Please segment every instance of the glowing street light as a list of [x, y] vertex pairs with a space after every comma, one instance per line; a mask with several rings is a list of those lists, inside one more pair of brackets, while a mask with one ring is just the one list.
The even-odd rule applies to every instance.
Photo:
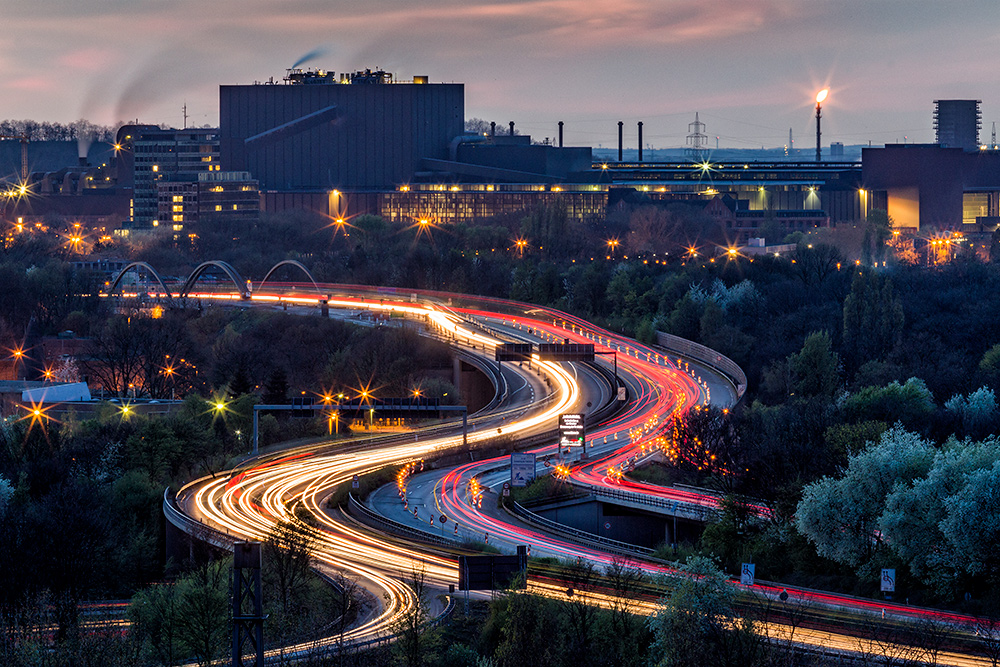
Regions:
[[521, 257], [522, 259], [524, 255], [524, 251], [527, 246], [527, 241], [522, 238], [517, 238], [515, 241], [515, 247], [518, 249], [520, 258]]
[[620, 244], [620, 242], [617, 238], [607, 239], [607, 244], [609, 248], [611, 254], [611, 258], [615, 260], [615, 252], [617, 248]]

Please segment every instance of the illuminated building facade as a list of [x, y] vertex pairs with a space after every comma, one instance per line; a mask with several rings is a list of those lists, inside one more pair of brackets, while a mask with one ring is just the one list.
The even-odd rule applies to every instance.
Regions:
[[886, 210], [897, 227], [918, 231], [928, 228], [958, 231], [973, 231], [986, 227], [995, 228], [1000, 210], [1000, 151], [984, 149], [970, 151], [931, 144], [891, 144], [881, 148], [867, 148], [863, 150], [863, 181], [871, 196], [871, 207]]
[[119, 186], [132, 187], [132, 204], [130, 208], [129, 225], [132, 229], [151, 229], [159, 224], [159, 199], [157, 183], [168, 179], [181, 180], [197, 180], [199, 174], [220, 170], [218, 129], [161, 129], [155, 126], [143, 125], [126, 125], [119, 129], [117, 139]]
[[157, 182], [158, 208], [158, 224], [175, 232], [196, 232], [205, 225], [236, 225], [247, 226], [257, 221], [260, 211], [260, 197], [257, 181], [251, 178], [249, 172], [213, 172], [199, 173], [197, 181], [183, 180], [167, 180]]

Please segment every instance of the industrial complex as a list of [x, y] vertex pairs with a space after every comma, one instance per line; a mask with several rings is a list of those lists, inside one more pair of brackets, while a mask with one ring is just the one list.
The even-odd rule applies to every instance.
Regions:
[[[3, 193], [3, 218], [20, 225], [37, 225], [54, 216], [71, 216], [110, 235], [154, 233], [196, 234], [207, 225], [249, 225], [263, 212], [308, 210], [337, 220], [369, 212], [393, 221], [426, 220], [438, 224], [469, 223], [504, 215], [521, 214], [558, 202], [572, 221], [602, 220], [610, 207], [624, 202], [654, 205], [682, 202], [703, 207], [734, 243], [758, 236], [761, 224], [776, 222], [788, 232], [861, 221], [874, 209], [886, 210], [899, 230], [914, 232], [994, 231], [1000, 218], [1000, 155], [995, 142], [980, 144], [981, 114], [977, 100], [936, 100], [937, 144], [897, 144], [862, 148], [860, 161], [844, 161], [842, 144], [834, 142], [827, 158], [822, 157], [819, 97], [816, 106], [817, 142], [815, 160], [803, 151], [781, 160], [738, 159], [714, 160], [697, 117], [684, 156], [671, 161], [642, 160], [642, 122], [637, 125], [638, 159], [624, 160], [624, 127], [619, 123], [618, 160], [597, 160], [591, 147], [563, 146], [563, 122], [558, 123], [558, 141], [534, 142], [511, 124], [472, 133], [466, 131], [464, 84], [431, 82], [426, 75], [403, 81], [380, 69], [348, 72], [290, 69], [282, 80], [220, 86], [219, 127], [170, 129], [138, 124], [121, 126], [113, 145], [98, 145], [69, 164], [32, 169], [33, 145], [21, 141], [21, 174], [14, 168]], [[13, 164], [15, 142], [0, 142], [0, 160]]]

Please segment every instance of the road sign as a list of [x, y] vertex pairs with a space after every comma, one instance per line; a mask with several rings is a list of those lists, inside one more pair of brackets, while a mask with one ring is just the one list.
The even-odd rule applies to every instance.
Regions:
[[577, 413], [560, 414], [559, 421], [560, 443], [560, 449], [570, 449], [573, 447], [584, 447], [585, 443], [585, 415]]
[[754, 585], [755, 575], [755, 564], [749, 563], [743, 563], [741, 573], [741, 584], [749, 586]]
[[360, 486], [360, 482], [359, 477], [356, 473], [352, 479], [352, 489], [357, 490]]
[[896, 573], [895, 569], [890, 568], [881, 570], [881, 592], [895, 592], [895, 585]]
[[499, 362], [504, 361], [512, 362], [513, 361], [530, 361], [532, 353], [532, 345], [529, 343], [505, 343], [498, 345], [495, 349], [495, 360]]
[[442, 514], [439, 518], [440, 523], [444, 524], [448, 520], [446, 516]]
[[593, 362], [594, 358], [594, 344], [564, 343], [560, 344], [544, 343], [538, 344], [539, 356], [542, 360], [555, 361], [566, 361]]
[[617, 401], [623, 401], [627, 400], [626, 387], [622, 386], [623, 387], [618, 387], [617, 394]]
[[511, 474], [510, 485], [517, 487], [523, 487], [528, 485], [535, 477], [536, 455], [532, 453], [512, 453], [510, 457]]
[[612, 526], [613, 525], [609, 522], [605, 522], [604, 525], [605, 530], [610, 530]]
[[517, 555], [509, 556], [459, 556], [459, 590], [493, 590], [506, 588], [516, 579], [520, 588], [526, 588], [527, 549], [525, 545], [518, 545], [517, 550]]

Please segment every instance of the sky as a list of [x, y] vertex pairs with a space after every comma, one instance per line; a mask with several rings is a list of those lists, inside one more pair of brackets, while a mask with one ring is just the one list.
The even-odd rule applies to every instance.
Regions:
[[992, 123], [1000, 120], [1000, 4], [995, 0], [55, 0], [0, 0], [0, 118], [68, 122], [81, 118], [106, 126], [125, 120], [181, 126], [184, 104], [192, 125], [218, 124], [218, 85], [278, 79], [305, 54], [316, 56], [302, 65], [340, 72], [380, 67], [403, 79], [427, 74], [432, 82], [464, 82], [466, 117], [516, 123], [518, 130], [539, 139], [557, 136], [557, 121], [564, 120], [566, 145], [617, 146], [617, 121], [625, 122], [625, 147], [636, 146], [636, 121], [644, 121], [644, 144], [656, 148], [682, 147], [697, 111], [713, 146], [744, 148], [786, 145], [790, 128], [799, 149], [815, 145], [814, 97], [818, 89], [831, 88], [823, 109], [823, 143], [933, 142], [933, 101], [937, 99], [981, 99], [983, 119], [982, 143], [989, 141]]

